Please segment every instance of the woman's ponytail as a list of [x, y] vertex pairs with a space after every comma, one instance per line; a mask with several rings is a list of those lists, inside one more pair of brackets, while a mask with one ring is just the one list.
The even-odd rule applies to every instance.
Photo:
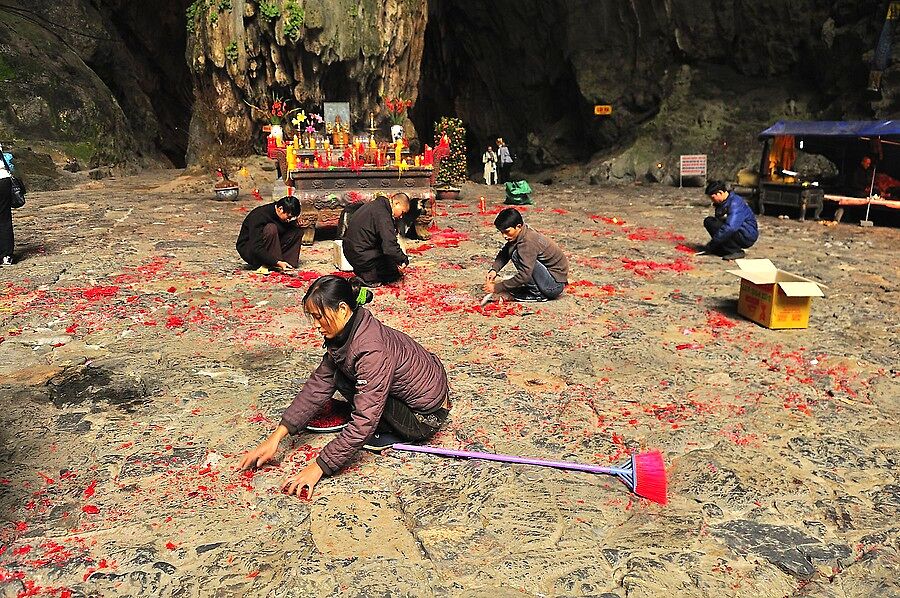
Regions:
[[374, 299], [374, 294], [371, 289], [363, 285], [363, 281], [357, 277], [353, 277], [349, 282], [351, 286], [353, 294], [356, 299], [355, 305], [352, 307], [354, 308], [368, 304]]

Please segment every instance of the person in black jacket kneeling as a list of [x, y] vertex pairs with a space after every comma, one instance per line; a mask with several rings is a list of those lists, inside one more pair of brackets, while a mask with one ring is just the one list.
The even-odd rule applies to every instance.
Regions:
[[343, 238], [343, 247], [344, 255], [358, 277], [368, 286], [376, 286], [397, 281], [409, 262], [398, 241], [398, 232], [396, 221], [402, 218], [410, 209], [410, 198], [404, 193], [397, 193], [391, 197], [379, 196], [357, 209], [350, 220]]
[[254, 269], [263, 266], [271, 270], [285, 271], [298, 267], [302, 233], [296, 221], [301, 211], [300, 202], [294, 196], [285, 196], [274, 203], [266, 204], [253, 209], [244, 220], [236, 244], [236, 248], [241, 257]]

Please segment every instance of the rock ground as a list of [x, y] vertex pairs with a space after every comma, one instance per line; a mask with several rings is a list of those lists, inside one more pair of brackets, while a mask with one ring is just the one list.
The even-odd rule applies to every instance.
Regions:
[[[897, 230], [761, 218], [762, 239], [750, 254], [827, 284], [827, 298], [814, 300], [810, 329], [772, 332], [735, 314], [738, 283], [719, 259], [692, 255], [691, 244], [705, 240], [700, 221], [709, 211], [699, 190], [642, 186], [613, 189], [567, 184], [539, 186], [525, 217], [535, 228], [558, 239], [571, 258], [571, 287], [561, 301], [477, 309], [481, 280], [501, 240], [490, 225], [501, 200], [499, 188], [467, 185], [459, 202], [439, 206], [439, 231], [430, 242], [410, 242], [413, 264], [403, 285], [380, 289], [370, 309], [386, 323], [407, 332], [441, 357], [448, 369], [455, 401], [451, 420], [434, 445], [606, 464], [642, 448], [659, 448], [667, 461], [670, 502], [664, 507], [633, 497], [615, 479], [553, 470], [405, 454], [361, 455], [346, 472], [321, 482], [312, 502], [280, 494], [279, 483], [311, 459], [331, 436], [299, 435], [271, 467], [243, 476], [232, 470], [238, 455], [266, 436], [321, 355], [320, 343], [297, 302], [311, 277], [333, 271], [327, 239], [303, 250], [300, 279], [246, 272], [232, 246], [242, 217], [259, 202], [246, 192], [234, 203], [215, 202], [207, 184], [157, 172], [33, 196], [15, 218], [20, 262], [0, 271], [0, 427], [2, 437], [0, 595], [312, 596], [897, 596], [900, 439], [898, 435]], [[477, 213], [480, 194], [487, 195], [488, 214]]]

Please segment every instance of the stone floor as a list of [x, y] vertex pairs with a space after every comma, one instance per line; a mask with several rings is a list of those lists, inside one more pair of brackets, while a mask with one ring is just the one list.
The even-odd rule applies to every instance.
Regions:
[[[501, 199], [499, 189], [467, 184], [460, 202], [439, 206], [439, 231], [429, 243], [411, 242], [412, 268], [402, 285], [380, 289], [371, 311], [439, 355], [448, 369], [455, 403], [450, 424], [434, 440], [434, 445], [603, 464], [615, 463], [637, 449], [660, 449], [666, 458], [670, 495], [667, 507], [639, 500], [613, 479], [582, 473], [406, 454], [361, 455], [346, 472], [321, 482], [311, 503], [279, 493], [280, 482], [314, 456], [331, 437], [300, 435], [275, 465], [249, 475], [233, 471], [238, 455], [266, 436], [321, 355], [320, 342], [297, 303], [310, 279], [333, 270], [327, 239], [303, 250], [300, 278], [244, 272], [233, 245], [242, 217], [259, 202], [247, 193], [234, 203], [214, 202], [205, 189], [171, 172], [156, 172], [64, 192], [34, 194], [15, 218], [19, 264], [0, 270], [0, 513], [0, 596], [619, 596], [898, 596], [900, 483], [897, 254], [900, 230], [761, 218], [762, 239], [750, 254], [825, 283], [827, 298], [814, 300], [810, 329], [769, 331], [736, 315], [737, 281], [718, 258], [694, 256], [691, 247], [705, 240], [700, 221], [709, 211], [699, 190], [645, 186], [609, 189], [572, 184], [538, 185], [525, 217], [535, 228], [558, 239], [571, 258], [570, 288], [563, 300], [479, 310], [480, 282], [501, 239], [491, 225]], [[478, 214], [480, 194], [487, 195], [488, 214]]]

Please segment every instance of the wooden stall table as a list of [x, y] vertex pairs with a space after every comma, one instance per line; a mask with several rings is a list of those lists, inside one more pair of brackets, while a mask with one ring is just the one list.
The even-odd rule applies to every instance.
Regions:
[[766, 205], [774, 205], [799, 208], [799, 221], [804, 221], [807, 209], [814, 209], [814, 219], [818, 220], [823, 208], [823, 201], [824, 191], [819, 187], [765, 182], [760, 185], [758, 204], [760, 215], [765, 214]]
[[312, 245], [317, 228], [336, 227], [338, 238], [344, 233], [340, 220], [346, 206], [359, 202], [367, 202], [381, 195], [389, 196], [398, 192], [405, 192], [410, 198], [410, 211], [400, 224], [401, 234], [425, 240], [430, 237], [429, 229], [434, 224], [434, 195], [431, 188], [433, 172], [431, 167], [409, 167], [401, 172], [391, 167], [366, 166], [356, 169], [343, 167], [321, 168], [304, 168], [290, 171], [288, 177], [294, 189], [293, 193], [301, 203], [300, 225], [303, 230], [303, 245]]
[[838, 207], [835, 213], [835, 221], [840, 222], [843, 216], [845, 207], [850, 206], [865, 206], [869, 205], [885, 207], [891, 209], [900, 209], [900, 200], [893, 200], [877, 198], [865, 198], [853, 197], [831, 194], [824, 194], [824, 200], [837, 203]]

